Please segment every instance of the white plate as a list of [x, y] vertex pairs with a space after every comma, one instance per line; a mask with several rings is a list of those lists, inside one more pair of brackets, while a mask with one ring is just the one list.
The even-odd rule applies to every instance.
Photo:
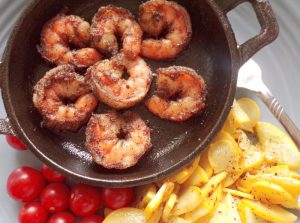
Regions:
[[[299, 75], [300, 65], [299, 61], [300, 55], [300, 14], [298, 10], [300, 7], [300, 0], [294, 0], [284, 1], [280, 0], [270, 0], [275, 12], [280, 28], [280, 35], [276, 41], [259, 52], [253, 58], [259, 65], [263, 72], [263, 78], [272, 92], [279, 100], [295, 123], [300, 127], [300, 116], [297, 115], [300, 109], [299, 91], [300, 85], [300, 73]], [[10, 199], [6, 192], [6, 180], [10, 172], [14, 169], [20, 166], [27, 165], [40, 168], [40, 163], [29, 151], [23, 152], [15, 151], [8, 146], [3, 135], [0, 138], [0, 161], [1, 165], [0, 172], [0, 223], [18, 223], [17, 214], [20, 207], [20, 204]], [[9, 33], [20, 12], [29, 1], [27, 0], [0, 0], [0, 55], [2, 55]], [[238, 38], [242, 43], [250, 36], [255, 35], [258, 31], [257, 21], [253, 17], [253, 12], [247, 4], [244, 4], [228, 14]], [[262, 108], [262, 120], [272, 122], [279, 126], [277, 122], [263, 105], [258, 101]], [[0, 100], [0, 117], [6, 117], [3, 105], [2, 100]], [[238, 90], [238, 96], [245, 96], [254, 97], [247, 92]]]

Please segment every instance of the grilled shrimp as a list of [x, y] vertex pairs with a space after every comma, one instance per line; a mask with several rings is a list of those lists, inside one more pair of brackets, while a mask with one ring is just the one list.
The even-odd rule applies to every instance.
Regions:
[[48, 71], [43, 78], [38, 81], [34, 88], [33, 101], [34, 105], [43, 118], [43, 124], [50, 129], [59, 130], [77, 131], [89, 118], [96, 107], [98, 102], [97, 98], [92, 93], [89, 85], [85, 82], [84, 77], [74, 72], [74, 67], [70, 65], [61, 65]]
[[[186, 9], [177, 3], [172, 1], [162, 0], [151, 0], [147, 2], [142, 4], [139, 9], [140, 18], [139, 22], [143, 31], [153, 37], [155, 37], [143, 40], [142, 45], [142, 50], [141, 54], [146, 57], [154, 59], [169, 59], [175, 57], [186, 48], [191, 39], [192, 33], [192, 27], [190, 17]], [[156, 39], [164, 33], [168, 33], [162, 39]]]
[[[114, 108], [118, 109], [122, 109], [130, 107], [141, 101], [146, 95], [150, 87], [152, 80], [152, 73], [150, 69], [142, 58], [138, 57], [136, 59], [132, 60], [127, 57], [122, 53], [120, 53], [109, 60], [107, 59], [99, 62], [94, 65], [87, 70], [86, 76], [91, 86], [93, 91], [100, 101]], [[122, 78], [125, 69], [127, 70], [129, 77], [127, 80]]]
[[103, 114], [94, 114], [88, 123], [86, 131], [86, 146], [91, 153], [96, 163], [108, 169], [125, 169], [135, 165], [143, 154], [152, 147], [150, 135], [150, 129], [138, 115], [130, 111], [126, 111], [125, 113], [121, 114], [114, 112]]
[[[40, 53], [44, 59], [53, 64], [59, 65], [64, 64], [69, 64], [74, 66], [79, 69], [91, 66], [102, 58], [102, 55], [96, 50], [92, 48], [83, 48], [87, 47], [90, 41], [90, 24], [79, 17], [74, 15], [58, 15], [53, 18], [44, 25], [41, 35], [41, 42], [38, 48]], [[75, 50], [71, 50], [71, 45], [81, 49]]]
[[92, 22], [91, 29], [91, 34], [92, 42], [93, 46], [109, 56], [117, 54], [119, 50], [118, 47], [117, 35], [120, 35], [123, 43], [123, 50], [126, 55], [132, 59], [134, 59], [140, 54], [141, 48], [142, 35], [142, 31], [139, 25], [135, 20], [134, 16], [126, 9], [120, 7], [116, 7], [112, 5], [108, 5], [100, 8], [94, 17]]
[[193, 69], [177, 66], [173, 66], [166, 68], [161, 68], [157, 70], [158, 75], [156, 84], [157, 86], [157, 94], [153, 96], [146, 101], [146, 105], [151, 112], [163, 119], [174, 121], [184, 121], [188, 119], [195, 114], [196, 114], [205, 107], [206, 89], [206, 85], [202, 77], [196, 73]]

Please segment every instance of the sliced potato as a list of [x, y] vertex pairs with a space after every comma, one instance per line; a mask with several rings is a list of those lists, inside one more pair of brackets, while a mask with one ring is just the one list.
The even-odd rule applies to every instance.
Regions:
[[254, 199], [253, 195], [249, 193], [247, 193], [240, 191], [232, 189], [227, 188], [223, 188], [223, 192], [225, 193], [229, 193], [234, 196], [242, 198], [244, 198], [252, 200]]
[[226, 203], [220, 202], [215, 212], [214, 213], [210, 218], [208, 222], [211, 223], [221, 223], [219, 222], [226, 223], [231, 223], [229, 218], [228, 215], [228, 205], [227, 207]]
[[228, 194], [227, 192], [226, 199], [226, 203], [228, 207], [227, 210], [228, 210], [227, 214], [229, 221], [229, 222], [234, 223], [242, 223], [238, 212], [237, 205], [234, 199], [229, 192]]
[[300, 174], [299, 174], [296, 172], [290, 170], [288, 165], [277, 165], [275, 166], [267, 167], [261, 170], [260, 173], [270, 174], [274, 174], [275, 176], [292, 177], [290, 178], [300, 179]]
[[233, 170], [230, 172], [228, 172], [228, 174], [224, 181], [223, 182], [224, 187], [228, 187], [235, 183], [240, 177], [244, 172], [244, 159], [242, 156], [237, 166], [235, 166]]
[[244, 171], [251, 171], [259, 168], [264, 163], [265, 159], [265, 155], [263, 152], [259, 151], [256, 151], [253, 147], [255, 146], [250, 146], [249, 150], [247, 150], [243, 152], [244, 158]]
[[163, 212], [163, 205], [160, 205], [158, 208], [147, 221], [147, 223], [159, 223], [160, 220], [162, 216]]
[[223, 130], [231, 134], [232, 135], [234, 135], [235, 132], [238, 127], [238, 123], [236, 122], [234, 114], [233, 109], [231, 109], [226, 120], [222, 129]]
[[184, 218], [179, 217], [175, 217], [171, 219], [168, 223], [190, 223], [190, 222], [185, 220]]
[[243, 199], [241, 202], [252, 210], [254, 214], [268, 221], [279, 223], [292, 223], [296, 221], [297, 220], [297, 216], [286, 210], [277, 205], [264, 204], [258, 201], [255, 201]]
[[255, 127], [255, 131], [258, 137], [262, 148], [265, 153], [267, 161], [271, 163], [282, 164], [288, 165], [292, 170], [300, 169], [300, 153], [298, 149], [292, 140], [284, 133], [279, 129], [273, 125], [269, 123], [263, 122], [258, 122]]
[[168, 222], [171, 216], [171, 212], [174, 207], [176, 202], [177, 202], [177, 195], [173, 193], [172, 193], [169, 198], [166, 202], [165, 206], [163, 210], [162, 219], [164, 222]]
[[250, 208], [243, 203], [244, 202], [239, 202], [238, 205], [238, 210], [242, 223], [269, 223], [269, 221], [267, 221], [257, 216], [252, 212], [251, 208]]
[[219, 173], [211, 178], [209, 180], [205, 185], [201, 187], [202, 191], [202, 193], [203, 197], [207, 197], [209, 193], [215, 190], [222, 181], [226, 178], [228, 174], [226, 172], [223, 172]]
[[174, 183], [182, 184], [191, 176], [197, 167], [199, 163], [200, 157], [199, 155], [196, 159], [195, 159], [188, 165], [178, 172], [172, 176], [167, 178], [165, 181], [176, 182]]
[[146, 223], [147, 221], [143, 211], [139, 209], [135, 208], [122, 208], [112, 212], [104, 219], [103, 223], [121, 223], [119, 222], [126, 223]]
[[178, 200], [173, 209], [172, 213], [177, 216], [178, 216], [191, 211], [200, 206], [203, 200], [203, 197], [202, 192], [200, 188], [195, 186], [190, 186], [188, 187], [183, 189], [178, 196]]
[[135, 205], [137, 208], [144, 209], [147, 205], [153, 198], [155, 195], [157, 191], [157, 189], [155, 185], [153, 184], [150, 184], [146, 185], [140, 186], [136, 188], [136, 205]]
[[262, 180], [253, 184], [250, 193], [257, 199], [265, 203], [274, 204], [280, 204], [285, 207], [290, 208], [296, 208], [297, 206], [297, 202], [295, 198], [280, 186], [276, 184], [266, 181]]
[[199, 161], [200, 166], [204, 169], [208, 177], [208, 178], [212, 178], [211, 177], [213, 174], [213, 169], [210, 164], [208, 158], [208, 149], [205, 149], [202, 153], [201, 155], [200, 162]]
[[252, 132], [254, 127], [259, 120], [260, 118], [260, 110], [256, 102], [249, 98], [239, 98], [233, 106], [233, 114], [235, 119], [238, 124], [238, 127], [245, 130], [250, 131]]
[[183, 185], [183, 187], [194, 186], [201, 186], [203, 184], [208, 182], [208, 177], [206, 172], [201, 166], [197, 166], [195, 170], [191, 176], [189, 178]]
[[213, 140], [212, 144], [213, 143], [216, 142], [220, 140], [227, 140], [231, 141], [233, 145], [237, 145], [236, 141], [235, 140], [230, 133], [224, 130], [221, 130]]
[[221, 171], [226, 171], [230, 172], [234, 170], [236, 166], [238, 166], [242, 155], [241, 150], [234, 144], [231, 141], [222, 139], [217, 141], [210, 146], [208, 152], [208, 159], [210, 164], [216, 173], [223, 172]]
[[152, 215], [162, 203], [165, 198], [165, 195], [170, 192], [169, 188], [173, 186], [174, 189], [174, 183], [170, 182], [165, 182], [160, 188], [151, 201], [149, 202], [144, 211], [145, 213], [146, 218], [149, 219]]

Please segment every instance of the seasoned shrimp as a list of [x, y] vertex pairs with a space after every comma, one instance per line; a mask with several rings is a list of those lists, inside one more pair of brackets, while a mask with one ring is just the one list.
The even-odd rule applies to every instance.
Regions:
[[91, 153], [96, 163], [108, 169], [125, 169], [135, 165], [143, 154], [152, 147], [150, 135], [150, 129], [138, 115], [129, 111], [124, 112], [126, 113], [120, 114], [116, 112], [112, 112], [105, 114], [94, 114], [88, 123], [86, 131], [86, 146]]
[[[152, 80], [152, 73], [150, 69], [142, 58], [138, 57], [136, 59], [132, 60], [128, 58], [122, 53], [120, 53], [109, 60], [107, 59], [99, 62], [94, 65], [87, 70], [86, 76], [91, 86], [93, 91], [99, 100], [112, 107], [118, 109], [122, 109], [130, 107], [141, 101], [146, 95], [150, 87]], [[122, 78], [126, 68], [129, 76], [127, 80]]]
[[146, 105], [151, 112], [163, 119], [175, 121], [184, 121], [188, 119], [192, 116], [197, 113], [204, 108], [205, 104], [206, 92], [206, 85], [202, 77], [196, 73], [193, 69], [177, 66], [173, 66], [168, 68], [161, 68], [157, 70], [158, 76], [156, 86], [157, 84], [157, 94], [153, 96], [146, 101]]
[[139, 22], [143, 31], [153, 37], [157, 38], [164, 33], [168, 33], [162, 39], [155, 39], [151, 38], [143, 40], [142, 45], [142, 50], [141, 54], [146, 57], [154, 59], [169, 59], [175, 57], [186, 48], [191, 39], [192, 33], [192, 27], [190, 17], [186, 9], [177, 3], [172, 1], [160, 0], [151, 0], [147, 2], [142, 4], [139, 9], [140, 18]]
[[97, 98], [92, 93], [89, 85], [85, 82], [84, 77], [74, 72], [74, 67], [70, 65], [61, 65], [47, 72], [43, 78], [38, 81], [34, 88], [33, 101], [34, 105], [43, 118], [43, 124], [50, 129], [76, 131], [87, 121], [96, 107], [98, 102]]
[[120, 35], [123, 43], [123, 50], [126, 55], [132, 59], [134, 59], [140, 54], [141, 48], [142, 35], [142, 31], [139, 25], [135, 20], [134, 16], [126, 9], [120, 7], [116, 7], [112, 5], [108, 5], [100, 8], [94, 17], [92, 22], [91, 29], [91, 33], [92, 43], [94, 47], [99, 49], [102, 52], [109, 55], [109, 56], [117, 54], [119, 50], [118, 47], [117, 34]]
[[[90, 39], [90, 24], [79, 17], [74, 15], [58, 15], [53, 18], [44, 25], [41, 35], [41, 42], [38, 48], [41, 55], [45, 59], [49, 62], [57, 65], [64, 64], [69, 64], [74, 66], [79, 69], [91, 66], [102, 58], [102, 55], [96, 50], [92, 48], [83, 48], [89, 45]], [[77, 50], [71, 50], [70, 44], [77, 47], [82, 48]]]

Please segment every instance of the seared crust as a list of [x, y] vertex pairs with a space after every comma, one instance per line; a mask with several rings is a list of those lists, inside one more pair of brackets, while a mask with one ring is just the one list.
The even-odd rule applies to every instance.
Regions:
[[[91, 115], [93, 111], [96, 107], [98, 102], [96, 98], [91, 92], [90, 86], [85, 82], [85, 78], [74, 72], [74, 67], [69, 65], [61, 65], [47, 72], [43, 78], [38, 81], [34, 88], [33, 99], [34, 105], [43, 118], [43, 124], [50, 129], [59, 130], [77, 131], [87, 120]], [[65, 106], [65, 99], [73, 102]]]
[[140, 117], [140, 116], [130, 111], [126, 111], [125, 113], [121, 114], [113, 111], [105, 114], [94, 114], [88, 123], [86, 131], [86, 147], [91, 153], [96, 163], [108, 169], [125, 169], [135, 165], [144, 153], [152, 147], [150, 134], [151, 130]]

